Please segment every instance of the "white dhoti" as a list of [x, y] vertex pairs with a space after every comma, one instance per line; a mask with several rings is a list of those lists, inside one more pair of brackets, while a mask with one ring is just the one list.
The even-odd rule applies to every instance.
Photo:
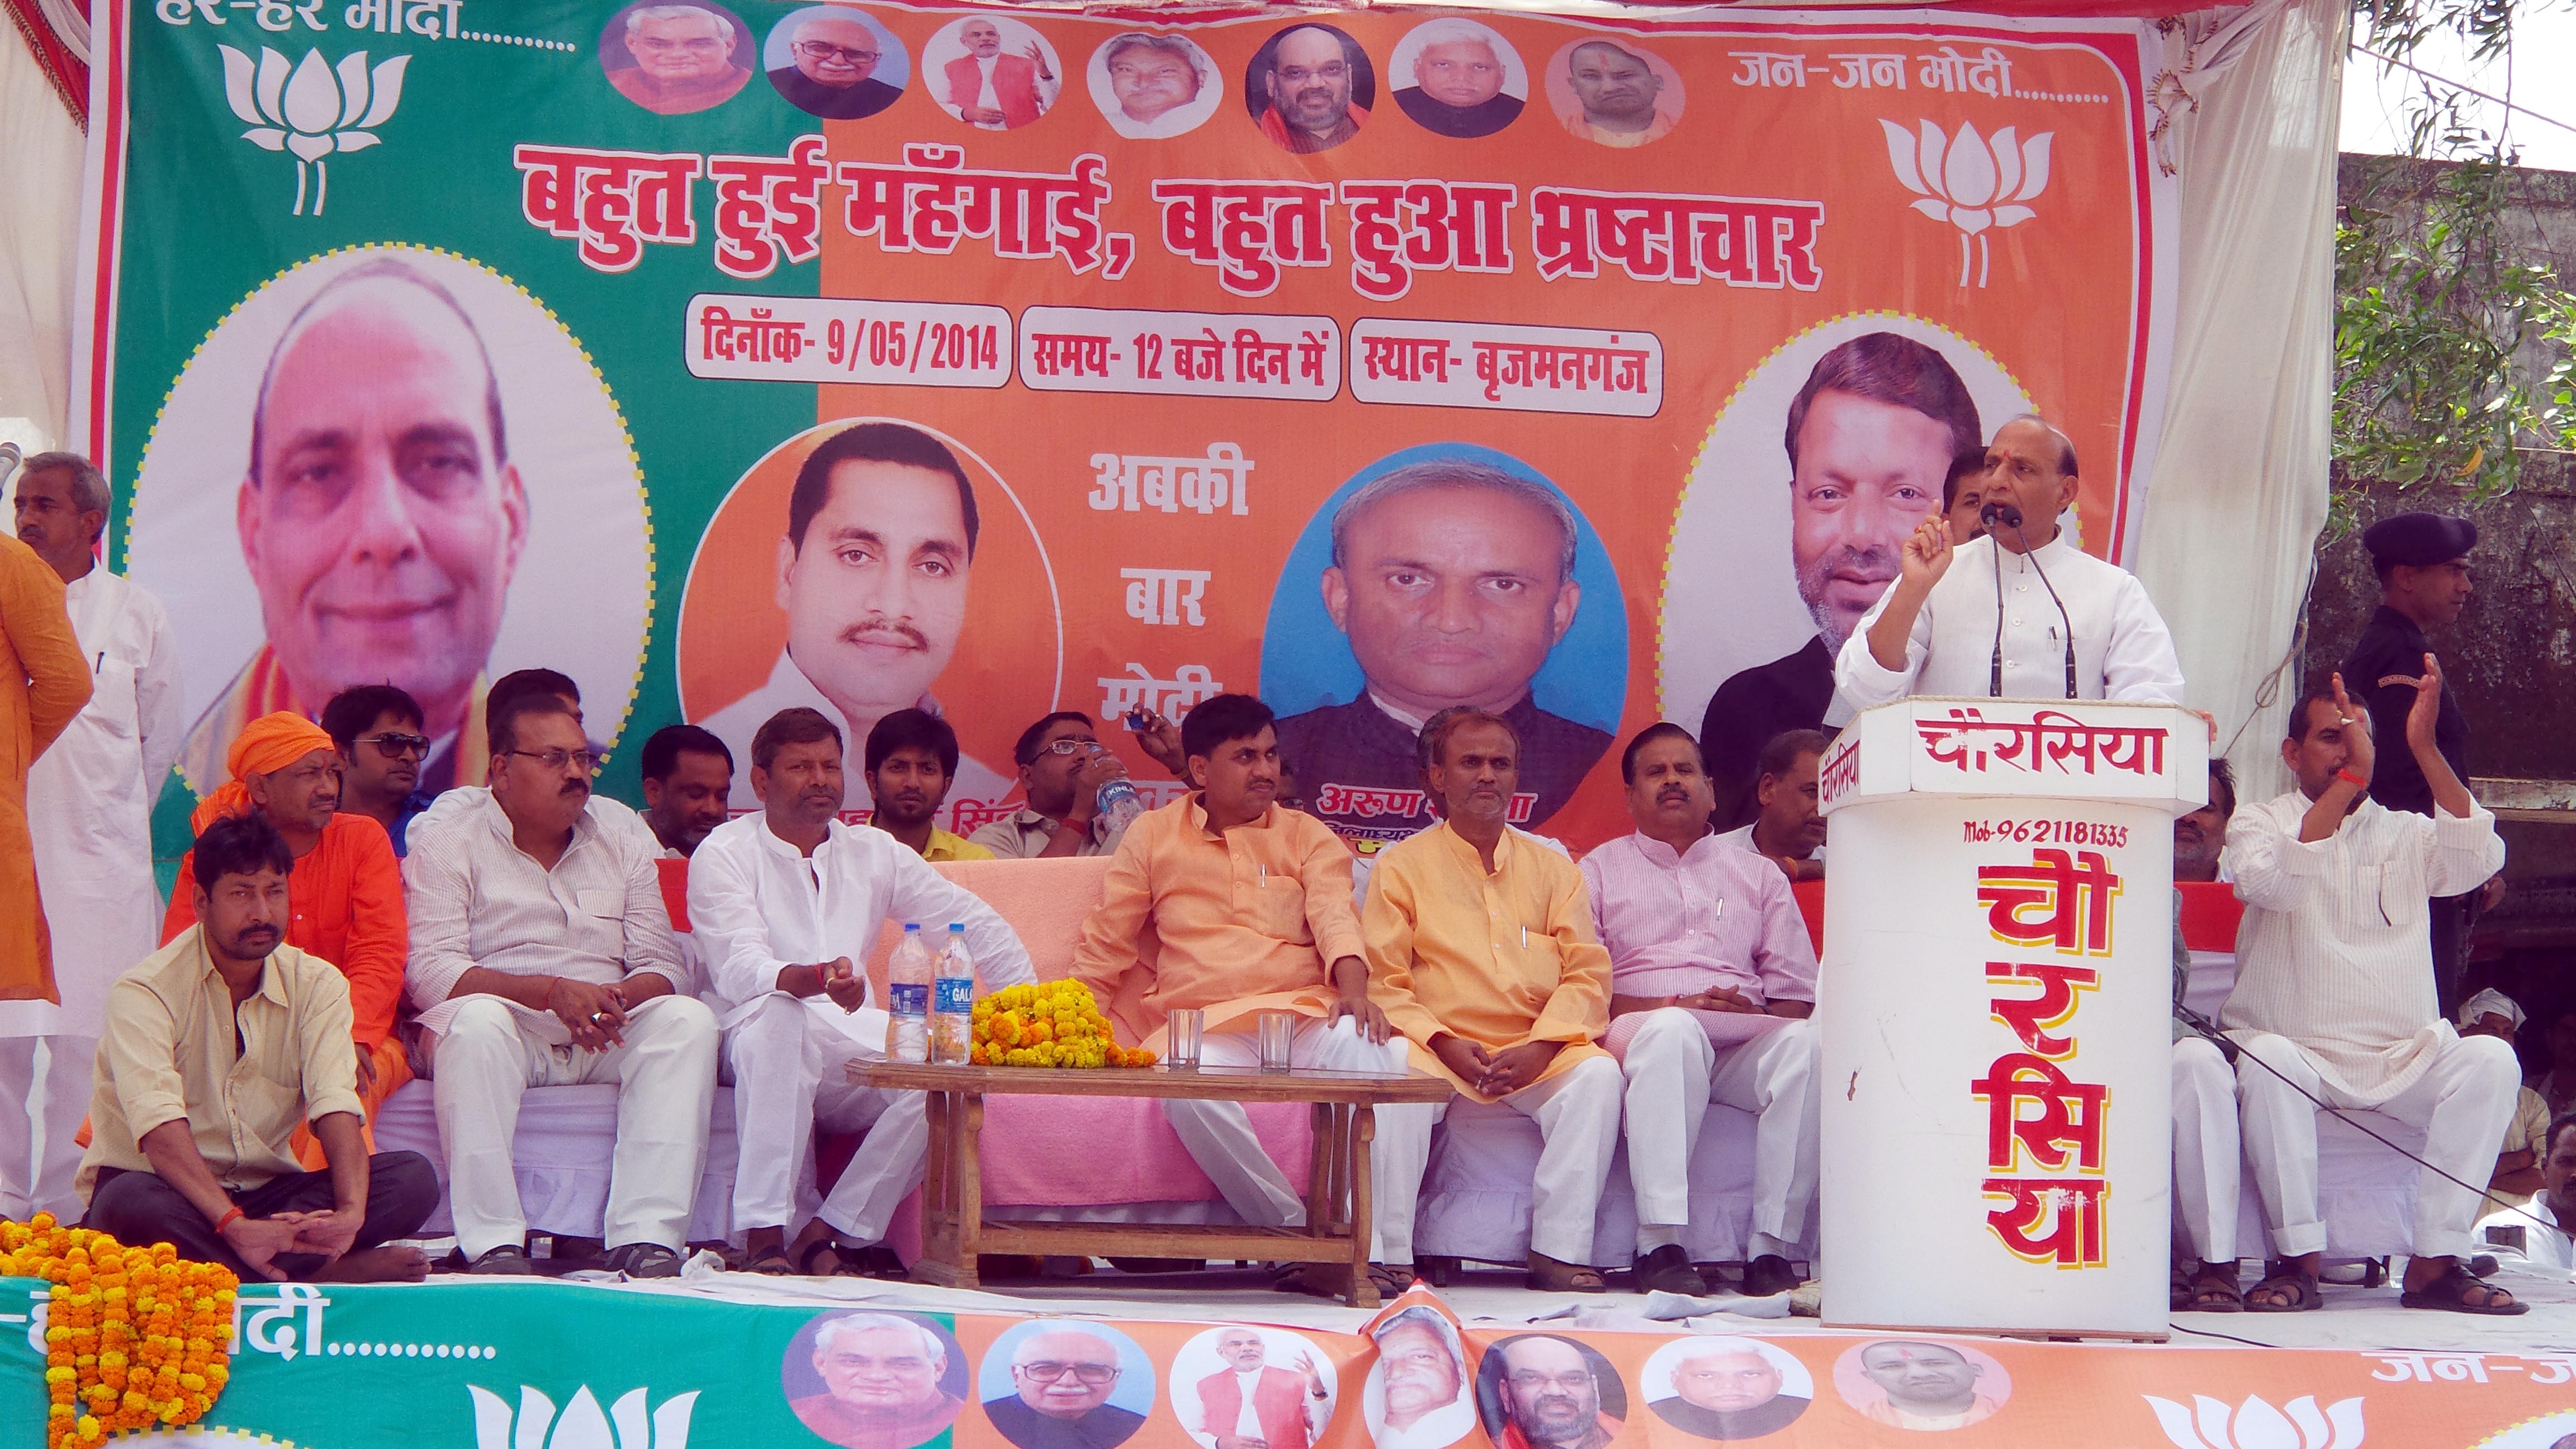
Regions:
[[[1247, 1223], [1266, 1226], [1304, 1226], [1307, 1209], [1300, 1193], [1262, 1149], [1243, 1106], [1237, 1102], [1167, 1099], [1162, 1106], [1177, 1136], [1233, 1208]], [[1319, 1018], [1301, 1018], [1291, 1039], [1290, 1066], [1402, 1076], [1407, 1070], [1408, 1044], [1400, 1035], [1383, 1044], [1370, 1043], [1348, 1018], [1329, 1024]], [[1426, 1141], [1435, 1110], [1426, 1104], [1380, 1106], [1374, 1109], [1375, 1135], [1370, 1148], [1373, 1194], [1389, 1170], [1389, 1142], [1409, 1133]], [[1238, 1019], [1242, 1029], [1211, 1032], [1201, 1038], [1204, 1065], [1247, 1068], [1259, 1065], [1255, 1013]], [[1373, 1236], [1373, 1260], [1387, 1262], [1374, 1251], [1384, 1239]], [[1418, 1129], [1406, 1127], [1407, 1118], [1420, 1118]], [[1384, 1212], [1372, 1212], [1383, 1223]]]
[[[1499, 1099], [1504, 1105], [1538, 1122], [1543, 1144], [1533, 1181], [1532, 1251], [1565, 1263], [1586, 1263], [1591, 1258], [1599, 1199], [1617, 1148], [1623, 1079], [1617, 1062], [1603, 1054]], [[1421, 1183], [1428, 1163], [1431, 1128], [1447, 1110], [1445, 1102], [1416, 1113], [1381, 1112], [1373, 1160], [1376, 1262], [1408, 1265], [1414, 1260], [1412, 1235]]]
[[[2238, 1258], [2237, 1233], [2240, 1209], [2241, 1166], [2236, 1075], [2218, 1048], [2206, 1039], [2189, 1035], [2173, 1042], [2172, 1084], [2173, 1230], [2177, 1249], [2203, 1262], [2232, 1266]], [[2313, 1159], [2313, 1121], [2309, 1139]]]
[[1795, 1020], [1742, 1043], [1718, 1049], [1691, 1012], [1669, 1008], [1650, 1012], [1628, 1045], [1624, 1059], [1627, 1164], [1636, 1198], [1640, 1254], [1680, 1241], [1689, 1221], [1689, 1162], [1711, 1101], [1757, 1114], [1753, 1211], [1746, 1255], [1793, 1257], [1812, 1226], [1819, 1172], [1819, 1037], [1809, 1020]]
[[2325, 1250], [2327, 1235], [2318, 1207], [2317, 1107], [2298, 1087], [2336, 1108], [2368, 1108], [2427, 1128], [2422, 1158], [2435, 1169], [2420, 1173], [2411, 1252], [2421, 1257], [2467, 1257], [2482, 1190], [2452, 1183], [2443, 1173], [2469, 1183], [2487, 1183], [2515, 1106], [2521, 1075], [2512, 1047], [2499, 1039], [2482, 1036], [2449, 1039], [2432, 1048], [2430, 1065], [2404, 1090], [2384, 1100], [2365, 1100], [2325, 1080], [2302, 1049], [2285, 1037], [2254, 1031], [2232, 1033], [2243, 1052], [2236, 1069], [2245, 1153], [2256, 1180], [2275, 1253], [2287, 1258]]
[[681, 1249], [704, 1166], [716, 1073], [717, 1031], [712, 1013], [694, 998], [664, 995], [630, 1009], [620, 1045], [598, 1052], [551, 1044], [525, 1028], [509, 1004], [490, 995], [467, 999], [438, 1038], [431, 1065], [435, 1112], [445, 1154], [448, 1195], [459, 1248], [469, 1261], [496, 1246], [522, 1244], [527, 1232], [513, 1169], [513, 1147], [521, 1099], [528, 1088], [614, 1081], [619, 1085], [617, 1127], [603, 1237], [611, 1249], [639, 1242]]
[[822, 1017], [814, 1003], [781, 993], [756, 999], [723, 1032], [723, 1070], [733, 1089], [739, 1155], [732, 1209], [736, 1228], [791, 1227], [796, 1214], [795, 1186], [813, 1152], [815, 1129], [867, 1133], [857, 1154], [826, 1195], [817, 1215], [851, 1246], [881, 1241], [897, 1205], [921, 1182], [928, 1138], [925, 1093], [867, 1087], [848, 1082], [845, 1066], [853, 1057], [882, 1058]]

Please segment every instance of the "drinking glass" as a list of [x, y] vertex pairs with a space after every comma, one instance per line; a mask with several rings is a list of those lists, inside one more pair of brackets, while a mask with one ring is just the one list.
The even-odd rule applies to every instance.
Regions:
[[1203, 1029], [1203, 1012], [1198, 1009], [1177, 1009], [1170, 1013], [1167, 1024], [1167, 1044], [1166, 1059], [1173, 1067], [1195, 1067], [1201, 1061], [1201, 1044]]

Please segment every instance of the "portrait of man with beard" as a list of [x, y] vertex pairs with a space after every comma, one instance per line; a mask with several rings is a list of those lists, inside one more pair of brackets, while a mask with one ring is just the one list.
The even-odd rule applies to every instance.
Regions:
[[1789, 465], [1792, 564], [1801, 600], [1818, 627], [1816, 636], [1787, 656], [1736, 673], [1713, 692], [1699, 736], [1716, 796], [1719, 828], [1734, 828], [1750, 819], [1754, 764], [1765, 742], [1788, 730], [1837, 728], [1850, 717], [1834, 700], [1834, 659], [1847, 637], [1900, 573], [1900, 551], [1908, 534], [1940, 508], [1952, 458], [1985, 443], [1978, 409], [1959, 373], [1936, 349], [1896, 333], [1874, 332], [1845, 341], [1820, 359], [1788, 408], [1783, 437]]
[[1246, 73], [1246, 101], [1263, 135], [1291, 154], [1310, 154], [1332, 149], [1354, 138], [1367, 121], [1375, 96], [1375, 76], [1365, 51], [1353, 38], [1333, 26], [1303, 23], [1280, 32], [1257, 51]]
[[1622, 1433], [1627, 1405], [1626, 1387], [1606, 1358], [1571, 1338], [1531, 1333], [1502, 1341], [1488, 1354], [1479, 1369], [1479, 1404], [1485, 1427], [1498, 1449], [1604, 1449]]

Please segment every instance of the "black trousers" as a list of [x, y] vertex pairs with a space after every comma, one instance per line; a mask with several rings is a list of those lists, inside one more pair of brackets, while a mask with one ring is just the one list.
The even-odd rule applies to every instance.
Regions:
[[[184, 1259], [222, 1264], [249, 1284], [267, 1280], [235, 1254], [195, 1205], [164, 1179], [149, 1171], [100, 1169], [83, 1225], [107, 1233], [126, 1246], [169, 1242]], [[368, 1197], [363, 1223], [351, 1249], [365, 1249], [414, 1235], [439, 1203], [440, 1186], [434, 1167], [422, 1154], [406, 1151], [374, 1154], [370, 1159]], [[247, 1217], [264, 1218], [283, 1213], [330, 1210], [336, 1197], [329, 1172], [293, 1173], [231, 1196]], [[325, 1266], [326, 1260], [317, 1254], [277, 1254], [271, 1264], [292, 1279], [305, 1279]]]

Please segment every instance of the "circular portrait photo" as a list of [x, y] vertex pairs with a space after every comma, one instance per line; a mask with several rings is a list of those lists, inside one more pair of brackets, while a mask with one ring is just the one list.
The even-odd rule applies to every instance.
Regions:
[[1619, 1436], [1628, 1415], [1627, 1389], [1613, 1365], [1598, 1351], [1569, 1337], [1532, 1333], [1501, 1340], [1485, 1353], [1476, 1376], [1480, 1421], [1494, 1443], [1507, 1449], [1603, 1449]]
[[926, 1314], [872, 1310], [820, 1313], [796, 1334], [781, 1362], [781, 1388], [795, 1417], [819, 1438], [845, 1449], [914, 1449], [945, 1432], [963, 1409], [971, 1378], [966, 1356], [947, 1324]]
[[1018, 1449], [1114, 1449], [1136, 1433], [1153, 1407], [1156, 1375], [1143, 1349], [1128, 1335], [1105, 1324], [1064, 1319], [1040, 1319], [1019, 1324], [1004, 1332], [984, 1355], [976, 1382], [983, 1411], [996, 1429]]
[[1843, 1352], [1834, 1368], [1835, 1388], [1849, 1406], [1875, 1423], [1911, 1430], [1950, 1430], [1984, 1422], [2004, 1406], [2012, 1395], [2010, 1379], [2000, 1362], [1976, 1347], [1927, 1341], [1890, 1339], [1867, 1342]]
[[1995, 425], [2030, 408], [2016, 381], [1976, 344], [1935, 324], [1897, 314], [1875, 313], [1840, 317], [1787, 341], [1749, 375], [1722, 409], [1684, 489], [1667, 561], [1661, 656], [1664, 717], [1698, 729], [1723, 824], [1741, 824], [1758, 753], [1779, 732], [1839, 727], [1846, 719], [1832, 706], [1834, 658], [1860, 621], [1898, 575], [1901, 544], [1920, 523], [1942, 509], [1944, 484], [1958, 454], [1980, 451]]
[[1552, 56], [1544, 73], [1544, 90], [1560, 124], [1575, 137], [1613, 148], [1633, 148], [1659, 140], [1673, 129], [1683, 114], [1685, 99], [1680, 74], [1661, 56], [1623, 39], [1603, 37], [1571, 43]]
[[1647, 1361], [1640, 1376], [1647, 1409], [1664, 1424], [1697, 1438], [1726, 1443], [1765, 1437], [1797, 1421], [1813, 1399], [1813, 1377], [1801, 1362], [1778, 1346], [1749, 1338], [1698, 1336], [1675, 1339], [1659, 1348]]
[[1174, 1417], [1203, 1449], [1309, 1449], [1323, 1434], [1338, 1402], [1338, 1382], [1332, 1361], [1308, 1339], [1283, 1329], [1235, 1325], [1209, 1330], [1186, 1343], [1172, 1359], [1168, 1392]]
[[1356, 137], [1375, 103], [1376, 74], [1367, 53], [1355, 39], [1335, 26], [1303, 22], [1274, 33], [1259, 47], [1246, 68], [1244, 104], [1265, 137], [1291, 154], [1310, 154], [1330, 150]]
[[1154, 139], [1181, 135], [1199, 128], [1215, 111], [1223, 100], [1222, 79], [1212, 59], [1194, 42], [1181, 35], [1131, 31], [1112, 36], [1094, 52], [1086, 71], [1090, 93], [1099, 112], [1121, 136], [1132, 139]]
[[1433, 1308], [1417, 1305], [1400, 1310], [1372, 1330], [1377, 1353], [1363, 1386], [1363, 1416], [1376, 1449], [1447, 1449], [1475, 1431], [1478, 1421], [1468, 1356], [1453, 1322]]
[[846, 5], [815, 5], [792, 11], [772, 26], [763, 45], [762, 61], [768, 80], [782, 98], [803, 112], [824, 119], [860, 119], [878, 114], [900, 98], [911, 77], [910, 56], [902, 42], [870, 13]]
[[1390, 55], [1389, 69], [1395, 102], [1408, 118], [1435, 134], [1456, 139], [1490, 136], [1511, 124], [1522, 112], [1529, 94], [1529, 77], [1519, 55], [1505, 38], [1487, 25], [1461, 17], [1444, 17], [1419, 24], [1399, 41]]
[[700, 541], [681, 606], [675, 661], [683, 715], [722, 739], [738, 760], [732, 804], [741, 811], [759, 808], [749, 782], [750, 745], [761, 724], [786, 707], [811, 707], [842, 727], [847, 810], [873, 808], [860, 764], [869, 733], [884, 715], [915, 708], [946, 718], [957, 731], [960, 756], [943, 798], [926, 803], [943, 829], [961, 818], [992, 819], [991, 808], [1017, 787], [1011, 747], [1021, 728], [1056, 708], [1062, 656], [1061, 616], [1047, 557], [1017, 497], [983, 460], [957, 440], [907, 421], [862, 417], [825, 423], [788, 439], [755, 464], [726, 496]]
[[922, 69], [933, 99], [952, 116], [981, 130], [1012, 130], [1032, 123], [1052, 108], [1062, 88], [1063, 67], [1050, 40], [1022, 20], [976, 15], [943, 25], [923, 46]]
[[[2576, 1449], [2576, 1413], [2561, 1412], [2520, 1424], [2478, 1441], [2473, 1449]], [[2245, 1427], [2280, 1425], [2272, 1434], [2279, 1443], [2299, 1442], [2300, 1427], [2283, 1410], [2256, 1395], [2235, 1409], [2230, 1418]], [[2326, 1419], [2329, 1433], [2357, 1442], [2361, 1432], [2359, 1399], [2353, 1399], [2312, 1406]], [[2195, 1405], [2148, 1396], [2148, 1404], [2167, 1427], [2168, 1438], [2194, 1433]], [[2262, 1442], [2242, 1433], [2239, 1442]]]
[[[1627, 683], [1626, 612], [1609, 554], [1577, 507], [1555, 482], [1509, 454], [1465, 443], [1433, 443], [1402, 450], [1365, 467], [1323, 502], [1291, 551], [1274, 592], [1263, 645], [1261, 695], [1278, 713], [1279, 750], [1318, 817], [1362, 839], [1398, 839], [1430, 823], [1415, 751], [1419, 722], [1450, 706], [1473, 705], [1500, 714], [1519, 735], [1522, 756], [1510, 823], [1532, 829], [1559, 810], [1612, 741]], [[1417, 792], [1410, 811], [1388, 808], [1389, 792]]]
[[710, 0], [678, 0], [674, 3], [633, 3], [613, 13], [601, 32], [596, 54], [608, 81], [620, 95], [657, 115], [678, 115], [704, 111], [731, 99], [750, 80], [756, 52], [752, 34], [736, 12]]
[[199, 796], [230, 779], [225, 759], [245, 723], [280, 709], [315, 716], [342, 689], [391, 682], [419, 703], [432, 744], [417, 785], [426, 792], [482, 782], [490, 755], [482, 730], [482, 692], [492, 678], [535, 665], [561, 670], [579, 685], [592, 741], [613, 746], [633, 697], [650, 620], [654, 567], [644, 492], [622, 414], [580, 342], [521, 286], [478, 262], [421, 248], [378, 244], [311, 259], [264, 283], [217, 325], [173, 384], [141, 457], [128, 542], [128, 570], [163, 599], [177, 638], [189, 730], [178, 763]]

